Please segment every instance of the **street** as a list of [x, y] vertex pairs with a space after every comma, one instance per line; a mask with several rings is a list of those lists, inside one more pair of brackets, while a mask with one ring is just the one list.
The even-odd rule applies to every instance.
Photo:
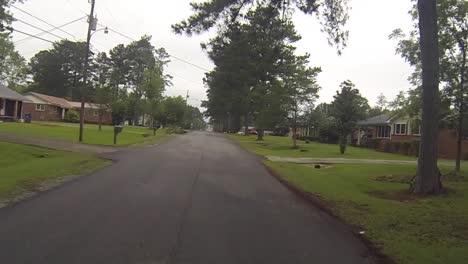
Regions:
[[348, 227], [305, 202], [283, 186], [266, 171], [258, 157], [245, 151], [222, 135], [203, 132], [193, 132], [176, 138], [157, 146], [132, 148], [118, 152], [105, 154], [116, 161], [114, 165], [12, 206], [0, 209], [0, 263], [71, 264], [133, 263], [137, 264], [156, 263], [243, 264], [254, 263], [277, 264], [346, 263], [372, 263], [369, 251], [364, 244], [353, 235]]

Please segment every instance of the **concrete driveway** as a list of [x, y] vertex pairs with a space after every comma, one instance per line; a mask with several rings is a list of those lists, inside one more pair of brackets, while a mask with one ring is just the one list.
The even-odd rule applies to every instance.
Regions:
[[118, 160], [114, 165], [12, 206], [0, 209], [0, 263], [71, 264], [133, 263], [138, 264], [162, 263], [237, 264], [287, 264], [336, 263], [355, 264], [372, 263], [369, 251], [363, 243], [355, 237], [347, 227], [297, 197], [268, 174], [255, 155], [247, 153], [222, 135], [199, 132], [180, 136], [158, 146], [136, 148], [108, 154], [112, 158]]

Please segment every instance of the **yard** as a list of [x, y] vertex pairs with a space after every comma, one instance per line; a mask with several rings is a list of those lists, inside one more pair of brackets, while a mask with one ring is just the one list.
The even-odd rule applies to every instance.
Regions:
[[65, 176], [86, 174], [110, 164], [110, 161], [96, 158], [94, 156], [68, 152], [58, 151], [42, 148], [23, 145], [0, 142], [0, 166], [1, 170], [0, 177], [0, 200], [13, 197], [25, 191], [34, 191], [42, 183], [48, 181], [52, 181]]
[[[454, 166], [440, 165], [444, 178], [445, 194], [433, 197], [419, 197], [408, 194], [409, 182], [416, 171], [416, 165], [345, 164], [330, 165], [317, 169], [312, 165], [303, 165], [268, 161], [264, 161], [265, 165], [274, 171], [283, 179], [311, 195], [319, 203], [346, 222], [365, 232], [364, 236], [368, 239], [384, 254], [401, 264], [459, 264], [466, 263], [468, 256], [468, 164], [463, 163], [463, 177], [448, 176]], [[291, 139], [287, 137], [266, 137], [264, 142], [256, 142], [254, 137], [230, 135], [231, 139], [237, 140], [244, 148], [258, 154], [267, 156], [337, 158], [403, 160], [414, 160], [414, 158], [364, 149], [349, 147], [345, 156], [339, 155], [338, 145], [299, 142], [300, 150], [291, 149]]]
[[241, 146], [250, 151], [260, 155], [267, 156], [294, 157], [327, 158], [338, 158], [361, 159], [401, 160], [416, 160], [416, 158], [412, 157], [388, 153], [378, 152], [370, 149], [360, 148], [348, 146], [344, 155], [339, 154], [339, 148], [337, 145], [329, 144], [324, 144], [315, 142], [311, 142], [307, 144], [303, 141], [298, 141], [299, 149], [292, 149], [292, 139], [289, 137], [266, 136], [264, 141], [256, 142], [256, 136], [229, 135], [230, 138], [239, 142]]
[[[41, 122], [29, 124], [21, 123], [7, 123], [0, 123], [0, 132], [9, 133], [26, 136], [37, 137], [41, 137], [74, 142], [78, 142], [78, 124], [66, 123]], [[147, 128], [139, 127], [128, 127], [124, 127], [123, 132], [118, 135], [118, 146], [124, 146], [151, 141], [152, 142], [157, 142], [163, 140], [168, 137], [167, 130], [163, 129], [158, 130], [156, 136], [153, 136], [153, 131]], [[96, 145], [106, 145], [113, 146], [113, 126], [102, 126], [102, 131], [99, 131], [97, 125], [86, 124], [84, 131], [84, 143]]]

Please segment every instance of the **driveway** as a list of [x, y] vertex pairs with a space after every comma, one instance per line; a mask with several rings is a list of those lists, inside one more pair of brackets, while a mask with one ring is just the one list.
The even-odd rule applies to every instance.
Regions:
[[356, 264], [371, 263], [368, 249], [351, 232], [348, 228], [319, 210], [310, 206], [288, 190], [268, 174], [255, 155], [247, 153], [222, 135], [200, 132], [180, 136], [158, 146], [136, 148], [108, 154], [111, 159], [119, 160], [114, 165], [15, 205], [0, 209], [0, 263], [71, 264], [133, 263], [138, 264], [162, 263], [199, 264], [286, 264], [337, 263]]

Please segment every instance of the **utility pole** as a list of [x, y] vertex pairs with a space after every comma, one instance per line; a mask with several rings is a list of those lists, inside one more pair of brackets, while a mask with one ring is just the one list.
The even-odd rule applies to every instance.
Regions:
[[92, 34], [93, 29], [96, 30], [95, 23], [94, 11], [95, 7], [95, 0], [91, 0], [91, 9], [90, 14], [88, 20], [88, 25], [87, 40], [86, 47], [84, 64], [83, 71], [83, 84], [81, 87], [80, 92], [81, 100], [80, 117], [79, 140], [79, 142], [83, 142], [84, 114], [85, 116], [85, 102], [84, 89], [86, 88], [87, 84], [87, 74], [89, 61], [90, 49], [90, 42]]

